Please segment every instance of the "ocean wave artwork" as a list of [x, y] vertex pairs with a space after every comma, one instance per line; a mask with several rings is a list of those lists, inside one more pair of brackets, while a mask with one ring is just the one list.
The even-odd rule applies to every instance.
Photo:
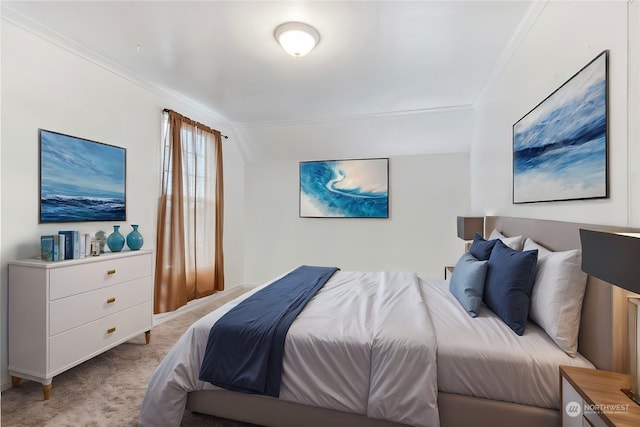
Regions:
[[126, 149], [40, 129], [40, 223], [96, 221], [124, 221], [126, 217], [125, 193], [126, 183]]
[[388, 159], [373, 159], [318, 161], [300, 162], [300, 217], [367, 218], [388, 218]]
[[520, 203], [598, 198], [607, 198], [607, 50], [596, 58], [513, 126], [513, 203]]

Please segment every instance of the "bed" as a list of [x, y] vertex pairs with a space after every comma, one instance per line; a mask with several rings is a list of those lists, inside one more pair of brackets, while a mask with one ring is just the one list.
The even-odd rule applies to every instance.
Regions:
[[[156, 370], [141, 408], [141, 425], [178, 425], [184, 406], [193, 411], [241, 421], [273, 426], [393, 426], [410, 425], [451, 427], [469, 425], [526, 426], [559, 425], [557, 365], [589, 366], [622, 372], [626, 371], [624, 292], [594, 278], [588, 278], [581, 316], [578, 356], [570, 357], [560, 350], [541, 328], [529, 321], [524, 335], [519, 337], [504, 328], [489, 309], [483, 308], [476, 319], [470, 319], [450, 293], [446, 281], [407, 275], [393, 278], [394, 283], [402, 283], [402, 295], [410, 301], [418, 301], [414, 311], [407, 313], [400, 325], [393, 325], [393, 317], [382, 308], [377, 323], [392, 323], [389, 329], [380, 328], [378, 335], [388, 335], [403, 330], [403, 324], [426, 338], [424, 356], [406, 360], [407, 354], [391, 353], [395, 358], [406, 361], [401, 369], [381, 371], [374, 391], [364, 394], [351, 384], [367, 381], [368, 367], [358, 373], [359, 362], [353, 362], [356, 380], [347, 380], [331, 373], [337, 367], [325, 362], [325, 380], [319, 379], [317, 370], [302, 366], [298, 371], [308, 373], [285, 376], [293, 371], [285, 353], [281, 399], [220, 389], [196, 379], [204, 344], [201, 339], [212, 323], [236, 302], [217, 310], [194, 324], [177, 345], [185, 347], [171, 352]], [[552, 251], [564, 251], [580, 247], [579, 228], [613, 229], [594, 225], [503, 217], [487, 217], [485, 222], [486, 234], [497, 229], [506, 236], [527, 236]], [[350, 299], [353, 286], [341, 286], [340, 281], [358, 273], [344, 272], [336, 281], [329, 281], [322, 292], [336, 294], [337, 299], [331, 300], [332, 316], [341, 316], [346, 307], [334, 306], [335, 301]], [[464, 354], [484, 341], [491, 343], [481, 351], [486, 356], [470, 369]], [[310, 304], [299, 323], [316, 322], [321, 304]], [[553, 355], [543, 362], [530, 359], [536, 348]], [[308, 349], [290, 350], [287, 336], [287, 351], [305, 354], [297, 360], [312, 357]], [[363, 344], [362, 348], [347, 351], [347, 359], [370, 344]], [[362, 276], [363, 280], [390, 280], [375, 276]], [[318, 360], [329, 360], [328, 355], [335, 351], [328, 349]], [[507, 353], [490, 351], [501, 347], [514, 349]], [[397, 400], [401, 389], [411, 400]], [[437, 364], [429, 362], [431, 354], [437, 351]], [[427, 348], [431, 335], [435, 336], [437, 344]], [[382, 294], [382, 301], [389, 301], [391, 294]], [[377, 310], [375, 301], [367, 313]], [[304, 337], [304, 330], [299, 328], [297, 336]], [[361, 329], [372, 322], [363, 320]], [[289, 333], [296, 335], [295, 323]], [[427, 310], [420, 310], [420, 304], [426, 304]]]

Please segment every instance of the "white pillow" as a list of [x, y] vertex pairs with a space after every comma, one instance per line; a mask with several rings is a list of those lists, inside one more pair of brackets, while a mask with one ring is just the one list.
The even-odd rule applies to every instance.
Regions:
[[529, 315], [538, 325], [542, 327], [555, 343], [571, 357], [575, 357], [577, 353], [578, 339], [582, 305], [586, 286], [587, 274], [581, 270], [581, 251], [576, 249], [562, 252], [553, 252], [541, 246], [531, 239], [527, 238], [524, 244], [524, 250], [538, 249], [538, 257], [537, 270], [532, 291]]
[[514, 250], [519, 251], [523, 250], [524, 237], [522, 236], [506, 237], [500, 232], [495, 229], [490, 234], [489, 240], [500, 239], [505, 245]]

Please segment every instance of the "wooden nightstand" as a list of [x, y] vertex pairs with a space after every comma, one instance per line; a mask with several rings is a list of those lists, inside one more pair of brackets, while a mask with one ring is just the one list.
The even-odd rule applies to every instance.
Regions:
[[454, 270], [454, 266], [445, 266], [444, 269], [444, 276], [445, 280], [449, 278]]
[[561, 405], [560, 410], [563, 427], [592, 427], [608, 426], [631, 427], [640, 425], [640, 406], [626, 396], [620, 389], [630, 387], [630, 380], [628, 375], [600, 370], [566, 366], [560, 366]]

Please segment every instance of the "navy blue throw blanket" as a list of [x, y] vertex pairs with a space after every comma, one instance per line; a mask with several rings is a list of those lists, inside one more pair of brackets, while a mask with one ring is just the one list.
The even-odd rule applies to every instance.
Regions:
[[243, 301], [220, 318], [211, 328], [205, 353], [199, 375], [200, 380], [209, 382], [216, 386], [234, 391], [279, 397], [285, 340], [289, 327], [308, 302], [339, 268], [332, 267], [301, 266]]

